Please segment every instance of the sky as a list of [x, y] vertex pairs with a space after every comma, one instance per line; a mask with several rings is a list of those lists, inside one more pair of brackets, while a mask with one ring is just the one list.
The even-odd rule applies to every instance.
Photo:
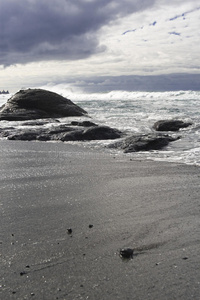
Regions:
[[93, 92], [106, 92], [114, 89], [127, 90], [155, 90], [200, 89], [200, 0], [91, 0], [0, 0], [0, 90], [8, 90], [13, 93], [22, 88], [48, 86], [64, 85], [75, 91], [79, 90]]

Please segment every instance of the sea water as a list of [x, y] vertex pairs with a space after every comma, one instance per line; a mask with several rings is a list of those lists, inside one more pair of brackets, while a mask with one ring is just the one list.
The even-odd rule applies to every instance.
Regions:
[[[105, 93], [98, 93], [88, 94], [79, 92], [75, 93], [67, 89], [50, 89], [69, 99], [86, 110], [91, 118], [90, 120], [99, 124], [106, 125], [124, 131], [129, 135], [133, 134], [135, 135], [146, 134], [154, 132], [153, 125], [157, 120], [177, 119], [193, 123], [187, 128], [182, 129], [177, 132], [168, 132], [169, 135], [182, 137], [178, 140], [170, 143], [167, 147], [162, 150], [149, 151], [126, 154], [130, 156], [134, 159], [149, 159], [200, 165], [200, 91], [156, 92], [138, 92], [116, 91]], [[98, 148], [102, 149], [112, 141], [100, 141], [80, 142], [86, 146]], [[0, 95], [0, 105], [4, 104], [11, 95]], [[1, 121], [0, 127], [8, 126], [8, 122]], [[12, 126], [19, 126], [21, 122], [12, 122]], [[66, 119], [61, 122], [68, 121]], [[108, 151], [115, 151], [113, 150], [105, 150]], [[114, 152], [117, 154], [117, 150]]]

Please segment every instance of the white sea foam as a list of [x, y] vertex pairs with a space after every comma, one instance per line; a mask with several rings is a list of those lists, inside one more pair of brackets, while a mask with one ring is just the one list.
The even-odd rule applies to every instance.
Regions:
[[[152, 127], [155, 121], [166, 119], [180, 119], [184, 121], [190, 121], [193, 125], [178, 132], [171, 134], [182, 136], [179, 140], [170, 144], [164, 151], [156, 151], [135, 153], [129, 154], [134, 158], [150, 158], [156, 160], [164, 160], [192, 164], [200, 164], [200, 92], [196, 91], [156, 92], [138, 92], [114, 91], [107, 93], [96, 93], [88, 94], [78, 91], [74, 92], [69, 87], [61, 86], [57, 86], [49, 89], [58, 93], [70, 99], [75, 103], [85, 109], [95, 122], [117, 128], [134, 134], [149, 133], [153, 131]], [[110, 141], [94, 141], [85, 144], [94, 147], [102, 147]], [[10, 95], [0, 95], [0, 105], [6, 102]], [[19, 126], [19, 123], [15, 122], [15, 126]], [[6, 122], [1, 122], [3, 126]]]

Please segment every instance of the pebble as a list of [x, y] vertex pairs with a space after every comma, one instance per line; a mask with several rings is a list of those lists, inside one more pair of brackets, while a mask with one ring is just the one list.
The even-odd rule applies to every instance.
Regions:
[[22, 276], [28, 273], [24, 271], [22, 271], [21, 273], [20, 271], [20, 276]]
[[135, 251], [131, 248], [123, 248], [125, 249], [120, 249], [120, 256], [123, 258], [127, 258], [128, 259], [133, 258], [133, 251]]

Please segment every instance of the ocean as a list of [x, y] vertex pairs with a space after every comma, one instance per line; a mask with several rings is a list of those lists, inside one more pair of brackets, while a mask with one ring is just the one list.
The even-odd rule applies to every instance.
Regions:
[[[172, 119], [177, 119], [191, 122], [192, 126], [182, 129], [177, 132], [169, 132], [173, 136], [182, 136], [179, 140], [172, 142], [165, 149], [158, 151], [148, 151], [135, 153], [125, 154], [133, 159], [147, 159], [183, 163], [185, 164], [200, 165], [200, 91], [142, 92], [113, 91], [106, 93], [93, 93], [89, 94], [78, 92], [73, 92], [66, 88], [55, 88], [51, 89], [47, 89], [53, 91], [71, 100], [76, 104], [80, 106], [87, 111], [92, 121], [102, 125], [106, 125], [124, 131], [128, 134], [143, 134], [150, 133], [154, 131], [152, 127], [155, 122], [159, 120]], [[119, 150], [109, 150], [104, 147], [112, 141], [71, 142], [82, 144], [87, 147], [95, 148], [114, 153], [117, 155]], [[0, 95], [0, 106], [4, 104], [11, 95]], [[8, 121], [0, 121], [0, 127], [8, 126]], [[12, 122], [12, 126], [20, 126], [21, 122]], [[67, 122], [68, 120], [62, 118], [62, 122]]]

